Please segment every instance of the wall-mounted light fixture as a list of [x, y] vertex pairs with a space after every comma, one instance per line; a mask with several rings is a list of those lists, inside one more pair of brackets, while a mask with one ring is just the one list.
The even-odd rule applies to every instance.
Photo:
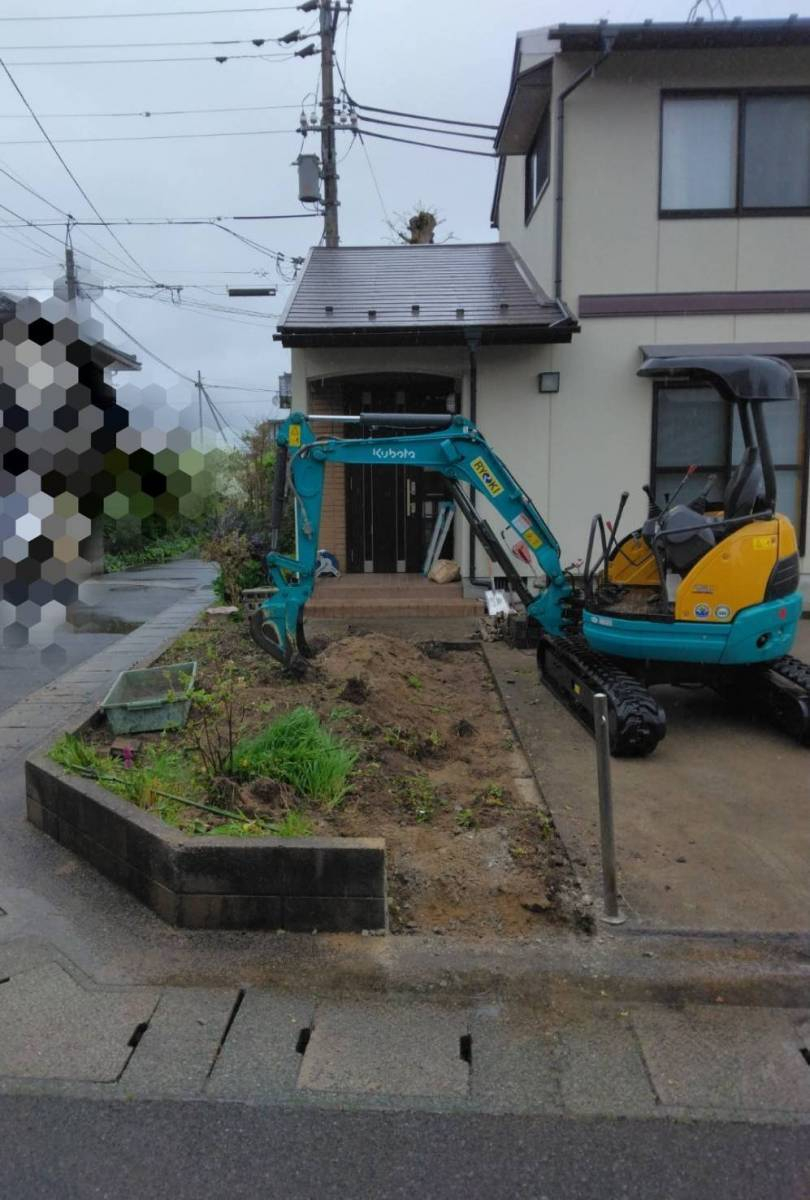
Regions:
[[538, 391], [541, 393], [558, 393], [560, 388], [560, 371], [550, 371], [544, 372], [538, 374]]

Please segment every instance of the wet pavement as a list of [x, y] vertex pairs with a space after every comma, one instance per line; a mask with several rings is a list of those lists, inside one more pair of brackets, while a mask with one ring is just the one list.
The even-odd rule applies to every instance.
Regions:
[[[421, 1195], [556, 1196], [563, 1200], [612, 1195], [729, 1199], [805, 1194], [810, 1111], [808, 956], [803, 946], [785, 942], [779, 955], [755, 942], [684, 939], [602, 928], [591, 938], [538, 924], [537, 937], [519, 940], [288, 935], [266, 932], [196, 932], [173, 928], [24, 820], [24, 754], [90, 712], [117, 672], [149, 659], [190, 624], [209, 599], [210, 568], [180, 563], [99, 581], [98, 607], [64, 644], [103, 649], [34, 692], [0, 712], [0, 1018], [0, 1127], [0, 1140], [15, 1151], [5, 1168], [19, 1196], [110, 1195], [346, 1195], [346, 1171], [328, 1191], [336, 1137], [344, 1140], [359, 1173], [353, 1196], [413, 1195], [416, 1166], [431, 1161]], [[215, 1152], [202, 1181], [180, 1165], [186, 1145], [199, 1165], [234, 1112], [239, 1120], [228, 1140], [240, 1149], [232, 1184]], [[420, 1121], [441, 1135], [431, 1147], [420, 1135], [399, 1188], [390, 1188], [396, 1155]], [[526, 1175], [526, 1146], [537, 1144], [543, 1153]], [[267, 1186], [281, 1162], [290, 1166], [275, 1192]], [[482, 1185], [493, 1154], [506, 1164]], [[42, 1130], [71, 1129], [61, 1144]], [[304, 1183], [299, 1168], [308, 1162], [313, 1179]], [[300, 1125], [300, 1146], [287, 1144]], [[429, 1185], [447, 1168], [440, 1188]]]
[[69, 610], [67, 623], [53, 629], [49, 649], [44, 653], [40, 640], [45, 630], [34, 629], [34, 644], [19, 648], [1, 648], [0, 653], [0, 714], [31, 693], [110, 646], [172, 605], [181, 595], [190, 593], [213, 578], [214, 570], [210, 565], [190, 559], [160, 565], [135, 569], [92, 578], [81, 586], [79, 602]]
[[[667, 712], [667, 735], [649, 758], [611, 760], [619, 880], [630, 928], [707, 934], [740, 933], [777, 941], [789, 935], [810, 942], [810, 819], [810, 750], [757, 716], [735, 713], [709, 689], [655, 688], [654, 692]], [[594, 740], [572, 714], [538, 682], [535, 654], [492, 643], [484, 650], [524, 751], [586, 891], [597, 897], [602, 893]], [[810, 662], [810, 621], [801, 621], [793, 654]]]

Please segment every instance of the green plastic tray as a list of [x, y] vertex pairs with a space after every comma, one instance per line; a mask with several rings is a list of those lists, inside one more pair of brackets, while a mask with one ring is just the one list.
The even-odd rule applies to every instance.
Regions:
[[182, 727], [187, 721], [191, 702], [189, 697], [194, 685], [197, 668], [196, 660], [162, 667], [122, 672], [100, 705], [114, 734], [120, 735]]

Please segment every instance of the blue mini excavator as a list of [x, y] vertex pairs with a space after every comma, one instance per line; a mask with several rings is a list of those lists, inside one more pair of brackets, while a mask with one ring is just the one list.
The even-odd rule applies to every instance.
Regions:
[[[650, 684], [707, 685], [740, 706], [765, 715], [798, 741], [810, 745], [810, 668], [789, 655], [802, 609], [797, 540], [789, 519], [776, 512], [776, 486], [764, 412], [770, 402], [798, 399], [794, 370], [777, 358], [735, 357], [648, 359], [639, 375], [715, 388], [724, 400], [735, 406], [744, 449], [721, 494], [712, 500], [715, 478], [687, 503], [676, 503], [694, 467], [662, 508], [648, 490], [648, 516], [642, 527], [619, 539], [617, 532], [628, 493], [623, 493], [615, 521], [607, 525], [600, 514], [593, 518], [583, 576], [576, 579], [562, 567], [559, 545], [534, 504], [476, 427], [464, 416], [389, 413], [327, 419], [357, 422], [371, 430], [389, 427], [414, 431], [394, 436], [317, 439], [311, 422], [318, 420], [294, 411], [279, 430], [268, 573], [276, 590], [251, 619], [250, 631], [257, 644], [293, 672], [302, 669], [309, 654], [303, 627], [303, 609], [314, 587], [326, 463], [419, 467], [443, 474], [456, 503], [493, 561], [498, 562], [530, 619], [539, 626], [538, 662], [543, 680], [592, 730], [594, 694], [602, 692], [608, 696], [612, 753], [638, 757], [650, 753], [665, 734], [665, 714], [649, 689]], [[470, 501], [466, 485], [484, 496], [532, 553], [546, 580], [538, 595], [527, 588], [507, 550]], [[293, 558], [275, 550], [286, 490], [295, 503], [297, 555]]]

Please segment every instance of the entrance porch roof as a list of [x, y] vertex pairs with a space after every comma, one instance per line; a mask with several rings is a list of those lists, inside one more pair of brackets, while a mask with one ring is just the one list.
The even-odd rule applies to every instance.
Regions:
[[566, 306], [545, 294], [513, 247], [506, 242], [460, 245], [315, 247], [309, 255], [278, 325], [277, 339], [286, 347], [350, 346], [443, 345], [568, 342], [580, 326]]

